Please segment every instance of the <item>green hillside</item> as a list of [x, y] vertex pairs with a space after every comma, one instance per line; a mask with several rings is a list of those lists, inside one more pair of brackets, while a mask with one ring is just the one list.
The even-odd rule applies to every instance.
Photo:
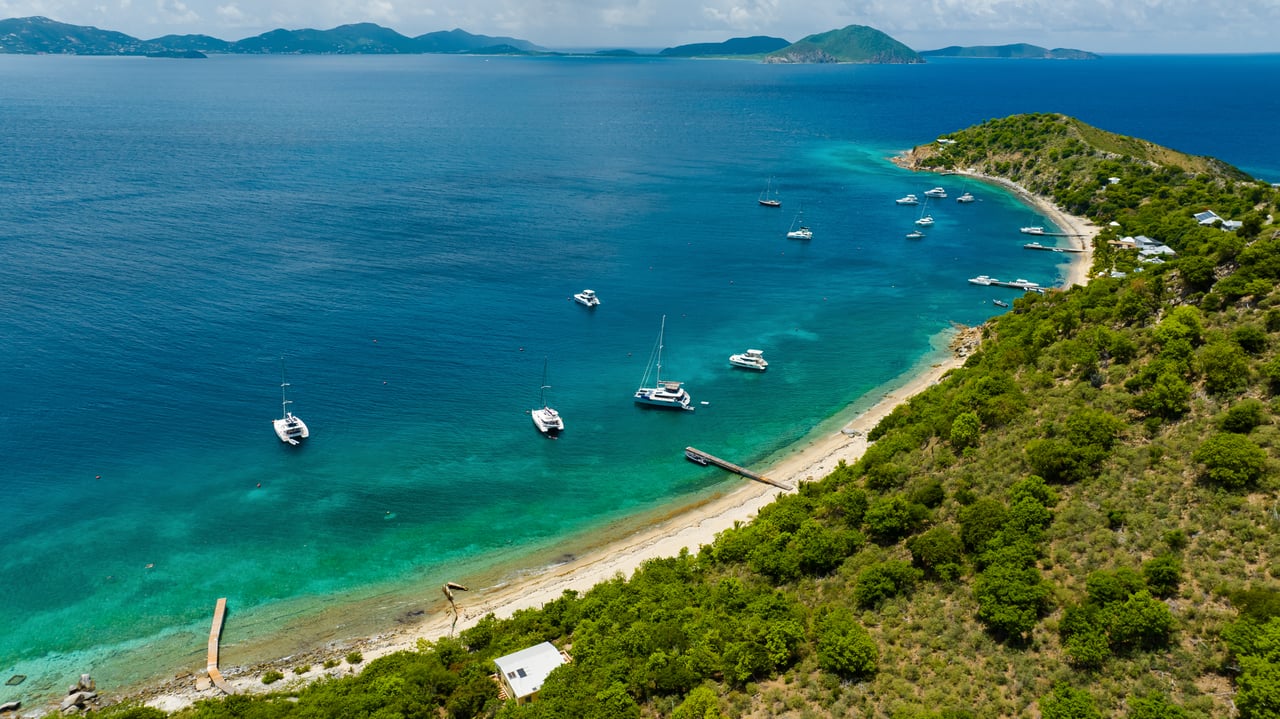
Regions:
[[907, 64], [924, 62], [920, 55], [902, 43], [875, 28], [859, 25], [851, 25], [844, 28], [808, 36], [797, 42], [767, 55], [764, 62], [785, 63], [874, 63]]
[[[1114, 135], [1058, 115], [1023, 115], [990, 121], [913, 150], [906, 160], [921, 168], [971, 168], [1018, 181], [1106, 226], [1098, 241], [1096, 277], [1085, 287], [1027, 295], [981, 328], [982, 344], [959, 369], [890, 414], [867, 437], [873, 442], [860, 460], [781, 498], [698, 553], [651, 561], [635, 572], [504, 620], [487, 617], [460, 635], [377, 660], [356, 677], [282, 689], [274, 696], [203, 702], [181, 716], [211, 719], [226, 717], [565, 717], [997, 719], [1276, 717], [1280, 709], [1280, 516], [1277, 509], [1280, 395], [1280, 263], [1279, 192], [1223, 164]], [[575, 660], [552, 673], [534, 704], [502, 703], [490, 678], [493, 658], [544, 641], [569, 651]], [[1178, 252], [1162, 264], [1140, 262], [1136, 250], [1106, 244], [1131, 233], [1156, 238]], [[1199, 225], [1191, 215], [1206, 208], [1243, 222], [1235, 232]], [[338, 659], [336, 649], [269, 668], [284, 675], [306, 663]], [[161, 715], [136, 708], [115, 711], [136, 719]]]

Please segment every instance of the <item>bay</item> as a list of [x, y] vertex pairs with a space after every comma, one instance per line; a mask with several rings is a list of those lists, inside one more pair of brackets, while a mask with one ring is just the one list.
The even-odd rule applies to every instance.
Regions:
[[[912, 175], [886, 162], [894, 152], [985, 119], [1021, 112], [1057, 112], [1196, 154], [1214, 155], [1268, 180], [1280, 180], [1280, 156], [1268, 126], [1280, 100], [1257, 92], [1248, 78], [1276, 75], [1280, 57], [1108, 57], [1095, 62], [938, 61], [921, 66], [789, 66], [653, 59], [457, 57], [213, 57], [206, 61], [0, 56], [0, 338], [0, 498], [0, 673], [31, 676], [22, 692], [55, 691], [84, 670], [115, 686], [198, 668], [213, 599], [226, 595], [234, 611], [233, 639], [247, 641], [322, 612], [382, 601], [386, 612], [330, 630], [335, 638], [361, 632], [428, 602], [421, 588], [486, 570], [533, 571], [572, 539], [721, 489], [733, 480], [682, 461], [690, 443], [748, 464], [767, 460], [934, 353], [952, 323], [977, 324], [995, 312], [993, 291], [963, 282], [977, 273], [1057, 282], [1060, 258], [1022, 251], [1017, 226], [1048, 223], [1008, 194], [969, 179]], [[664, 374], [685, 381], [699, 409], [681, 415], [640, 410], [630, 402], [665, 314]], [[920, 242], [903, 239], [917, 213], [891, 199], [939, 184], [980, 197], [975, 204], [933, 203], [936, 224]], [[312, 439], [293, 449], [273, 437], [283, 356], [294, 410], [311, 425]], [[544, 357], [551, 367], [550, 399], [568, 425], [560, 441], [544, 441], [526, 415], [537, 400]], [[772, 367], [760, 376], [729, 369], [726, 356], [749, 347], [764, 349]], [[816, 237], [808, 244], [783, 238], [800, 211]], [[604, 302], [591, 312], [568, 299], [589, 286]], [[783, 208], [759, 208], [754, 200], [771, 181]]]

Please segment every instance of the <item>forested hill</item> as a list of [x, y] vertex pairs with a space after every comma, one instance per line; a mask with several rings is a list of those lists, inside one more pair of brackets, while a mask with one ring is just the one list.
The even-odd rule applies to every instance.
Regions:
[[[1276, 190], [1222, 164], [1100, 131], [1058, 115], [1022, 115], [985, 123], [915, 149], [909, 157], [920, 167], [978, 170], [1020, 182], [1099, 222], [1097, 276], [1085, 287], [1025, 296], [982, 329], [984, 342], [962, 367], [885, 418], [868, 437], [874, 442], [861, 460], [780, 499], [696, 554], [651, 561], [635, 573], [502, 621], [489, 616], [457, 636], [375, 661], [357, 677], [283, 689], [275, 697], [204, 703], [186, 715], [209, 719], [224, 717], [693, 717], [1101, 718], [1275, 717], [1280, 710], [1280, 517], [1275, 506], [1280, 403], [1280, 238]], [[544, 641], [571, 652], [574, 661], [550, 674], [536, 703], [520, 706], [498, 700], [491, 659]], [[1177, 251], [1144, 259], [1134, 248], [1108, 243], [1142, 234]], [[1193, 216], [1208, 209], [1240, 225], [1202, 224]], [[288, 676], [304, 659], [270, 668]]]
[[868, 63], [891, 64], [914, 64], [925, 62], [914, 50], [878, 29], [860, 25], [851, 25], [843, 28], [808, 36], [788, 46], [768, 54], [764, 61], [768, 63]]

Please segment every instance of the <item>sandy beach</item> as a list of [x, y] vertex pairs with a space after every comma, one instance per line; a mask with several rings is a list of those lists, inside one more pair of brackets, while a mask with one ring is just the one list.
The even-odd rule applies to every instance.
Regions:
[[[539, 607], [568, 590], [583, 591], [618, 575], [629, 577], [645, 560], [676, 555], [684, 548], [693, 551], [712, 542], [719, 533], [754, 516], [784, 490], [769, 485], [744, 480], [740, 486], [680, 512], [664, 516], [619, 539], [603, 544], [539, 573], [487, 587], [454, 592], [458, 609], [456, 618], [442, 602], [443, 611], [430, 613], [430, 618], [413, 626], [389, 627], [386, 633], [360, 640], [339, 650], [316, 651], [314, 655], [282, 657], [278, 662], [222, 669], [225, 678], [237, 692], [267, 692], [327, 675], [340, 675], [358, 671], [361, 665], [351, 666], [344, 661], [327, 669], [318, 665], [325, 656], [339, 656], [352, 648], [361, 652], [365, 661], [396, 651], [414, 648], [421, 639], [433, 640], [470, 627], [489, 612], [501, 618], [522, 609]], [[853, 463], [867, 449], [866, 433], [898, 405], [942, 379], [947, 372], [961, 365], [976, 348], [981, 334], [978, 328], [960, 328], [951, 340], [949, 353], [918, 365], [888, 385], [873, 406], [843, 422], [839, 429], [823, 431], [800, 442], [763, 467], [753, 467], [768, 477], [794, 487], [805, 481], [823, 478], [841, 462]], [[1071, 237], [1085, 252], [1073, 254], [1065, 285], [1086, 283], [1092, 260], [1092, 241], [1099, 229], [1084, 218], [1068, 215], [1051, 203], [1006, 180], [971, 172], [961, 173], [1006, 188], [1037, 209]], [[209, 686], [208, 677], [203, 672], [179, 676], [164, 684], [127, 697], [167, 711], [177, 710], [197, 700], [219, 696], [221, 692]], [[270, 686], [261, 683], [262, 672], [272, 668], [286, 674], [286, 679]], [[292, 673], [291, 668], [314, 660], [313, 668], [301, 674]]]

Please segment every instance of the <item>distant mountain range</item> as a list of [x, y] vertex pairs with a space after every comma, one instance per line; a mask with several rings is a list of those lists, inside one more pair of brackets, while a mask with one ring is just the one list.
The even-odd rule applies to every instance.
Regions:
[[496, 54], [545, 52], [545, 49], [524, 40], [471, 34], [459, 29], [434, 32], [411, 38], [373, 23], [344, 25], [328, 30], [275, 30], [235, 42], [229, 42], [205, 35], [168, 35], [150, 40], [143, 40], [118, 32], [61, 23], [41, 16], [0, 20], [0, 54], [151, 55], [170, 56], [174, 53], [279, 54], [380, 54], [477, 53]]
[[[522, 39], [476, 35], [457, 29], [409, 37], [373, 23], [347, 24], [327, 30], [275, 30], [233, 42], [199, 34], [167, 35], [146, 41], [118, 32], [58, 22], [45, 17], [0, 19], [0, 54], [136, 55], [158, 57], [203, 57], [205, 53], [230, 54], [558, 54]], [[763, 36], [735, 38], [719, 43], [699, 43], [666, 48], [658, 54], [664, 57], [758, 57], [768, 63], [923, 63], [923, 56], [1082, 59], [1098, 57], [1088, 52], [1065, 49], [1048, 50], [1031, 44], [964, 47], [955, 46], [919, 53], [875, 28], [852, 24], [844, 28], [808, 36], [793, 44], [782, 38]], [[593, 54], [614, 57], [639, 56], [631, 50], [605, 50]]]
[[1098, 59], [1099, 55], [1081, 50], [1065, 48], [1048, 49], [1032, 44], [1020, 43], [996, 46], [951, 46], [935, 50], [920, 51], [921, 56], [930, 57], [998, 58], [1013, 59]]

